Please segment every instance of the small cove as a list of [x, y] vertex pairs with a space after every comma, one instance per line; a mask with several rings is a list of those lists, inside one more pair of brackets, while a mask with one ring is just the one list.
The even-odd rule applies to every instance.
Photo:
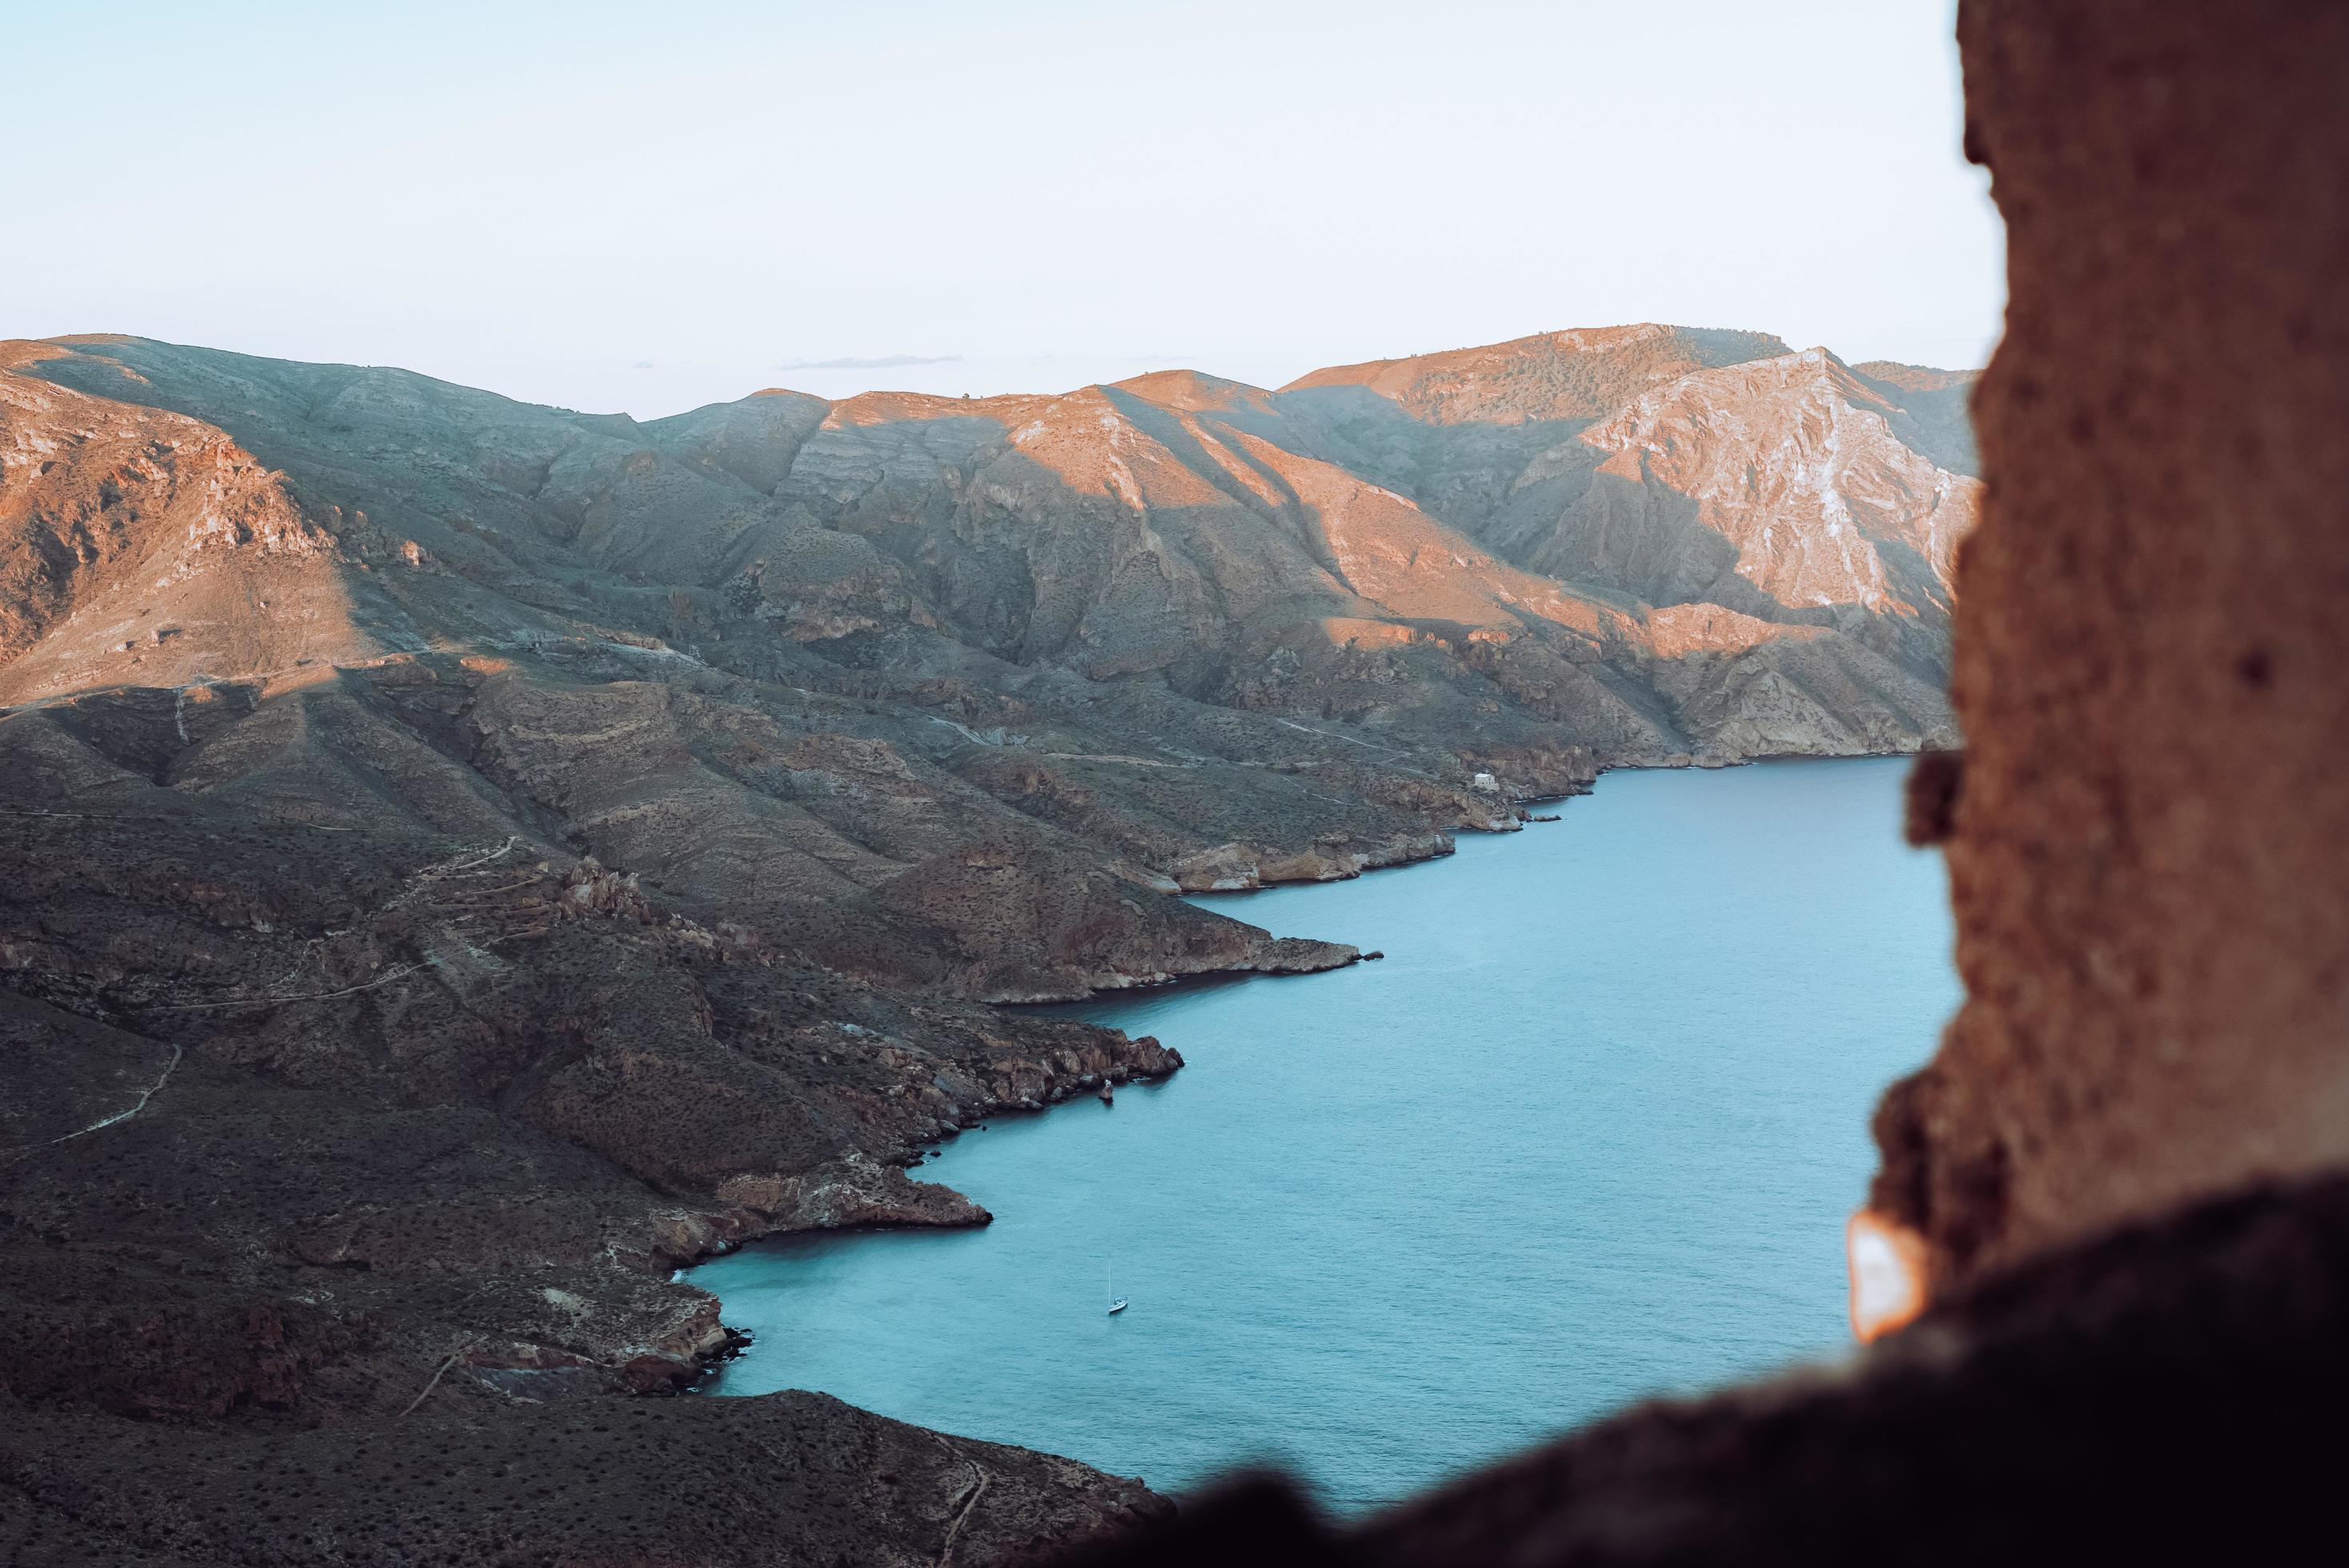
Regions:
[[[1321, 976], [1211, 982], [1081, 1003], [1059, 1010], [1165, 1040], [1190, 1064], [1169, 1081], [967, 1132], [919, 1174], [967, 1192], [998, 1216], [981, 1232], [848, 1233], [758, 1244], [693, 1273], [758, 1343], [718, 1379], [719, 1395], [804, 1387], [946, 1431], [1044, 1449], [1177, 1491], [1250, 1460], [1288, 1466], [1341, 1511], [1369, 1508], [1649, 1393], [1681, 1392], [1839, 1351], [1845, 1344], [1840, 1229], [1874, 1165], [1866, 1120], [1883, 1085], [1922, 1061], [1958, 995], [1941, 863], [1899, 842], [1900, 759], [1777, 763], [1716, 772], [1617, 773], [1522, 835], [1462, 837], [1456, 856], [1345, 882], [1201, 901], [1277, 933], [1351, 941], [1389, 957]], [[1104, 1313], [1108, 1271], [1131, 1310]]]

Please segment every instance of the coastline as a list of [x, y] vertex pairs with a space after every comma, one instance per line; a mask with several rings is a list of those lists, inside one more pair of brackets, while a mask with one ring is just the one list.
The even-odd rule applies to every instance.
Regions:
[[[1448, 858], [1457, 852], [1453, 834], [1470, 831], [1496, 839], [1522, 831], [1531, 820], [1526, 808], [1590, 796], [1599, 778], [1614, 773], [1715, 771], [1786, 762], [1853, 762], [1914, 758], [1917, 749], [1863, 753], [1787, 753], [1703, 762], [1693, 759], [1658, 764], [1616, 764], [1601, 767], [1589, 783], [1568, 793], [1510, 798], [1514, 820], [1505, 826], [1456, 828], [1436, 834], [1444, 847], [1339, 876], [1303, 876], [1249, 886], [1188, 890], [1179, 896], [1205, 907], [1285, 889], [1359, 880], [1376, 872], [1405, 870]], [[914, 1140], [889, 1152], [890, 1159], [906, 1170], [917, 1169], [947, 1144], [991, 1119], [1036, 1116], [1098, 1093], [1102, 1088], [1162, 1082], [1187, 1066], [1179, 1051], [1145, 1036], [1127, 1037], [1134, 1047], [1159, 1049], [1172, 1063], [1162, 1071], [1080, 1075], [1054, 1080], [1049, 1093], [986, 1106], [934, 1137]], [[1350, 944], [1315, 942], [1319, 947], [1342, 947], [1352, 955], [1336, 964], [1293, 969], [1235, 967], [1138, 979], [1127, 985], [1097, 987], [1080, 995], [988, 1001], [981, 1005], [1018, 1015], [1066, 1018], [1069, 1009], [1099, 1001], [1123, 1000], [1143, 993], [1161, 995], [1260, 980], [1304, 977], [1361, 964], [1371, 956]], [[673, 1278], [688, 1285], [693, 1269], [758, 1242], [833, 1232], [985, 1227], [995, 1216], [955, 1189], [927, 1182], [915, 1184], [947, 1194], [968, 1209], [968, 1217], [939, 1220], [917, 1217], [854, 1220], [843, 1223], [783, 1224], [726, 1239], [678, 1265]], [[705, 1386], [719, 1362], [740, 1353], [730, 1347], [704, 1364], [691, 1386]], [[1311, 940], [1274, 936], [1276, 942]]]
[[[1081, 1260], [1073, 1270], [1039, 1262], [1037, 1247], [1075, 1251], [1081, 1258], [1096, 1248], [1115, 1248], [1116, 1284], [1123, 1292], [1129, 1284], [1129, 1264], [1149, 1337], [1163, 1336], [1185, 1313], [1195, 1326], [1201, 1314], [1219, 1313], [1231, 1305], [1229, 1296], [1199, 1294], [1216, 1288], [1214, 1253], [1201, 1254], [1201, 1245], [1220, 1249], [1221, 1243], [1202, 1243], [1201, 1222], [1224, 1225], [1231, 1216], [1195, 1177], [1175, 1180], [1171, 1192], [1153, 1197], [1149, 1190], [1168, 1171], [1170, 1137], [1185, 1151], [1175, 1169], [1199, 1171], [1213, 1188], [1235, 1181], [1284, 1211], [1295, 1194], [1286, 1176], [1272, 1176], [1269, 1188], [1257, 1185], [1268, 1174], [1263, 1159], [1242, 1150], [1288, 1149], [1290, 1135], [1277, 1129], [1298, 1128], [1296, 1149], [1281, 1160], [1282, 1170], [1297, 1158], [1314, 1165], [1360, 1166], [1359, 1161], [1315, 1157], [1305, 1150], [1355, 1147], [1368, 1135], [1381, 1150], [1411, 1146], [1398, 1129], [1415, 1124], [1361, 1120], [1355, 1114], [1390, 1100], [1397, 1093], [1418, 1093], [1400, 1087], [1423, 1066], [1441, 1081], [1458, 1082], [1519, 1057], [1518, 1047], [1493, 1057], [1482, 1047], [1456, 1061], [1451, 1051], [1411, 1052], [1392, 1065], [1419, 1062], [1401, 1079], [1366, 1062], [1371, 1086], [1331, 1079], [1335, 1063], [1350, 1058], [1358, 1040], [1354, 1025], [1371, 1025], [1393, 999], [1439, 997], [1439, 990], [1429, 990], [1427, 964], [1444, 966], [1470, 958], [1485, 946], [1476, 926], [1456, 919], [1506, 884], [1522, 888], [1548, 884], [1555, 872], [1543, 868], [1587, 864], [1592, 840], [1568, 843], [1564, 834], [1516, 845], [1493, 844], [1473, 858], [1476, 864], [1457, 868], [1423, 887], [1404, 880], [1366, 879], [1363, 893], [1324, 897], [1296, 887], [1304, 896], [1269, 922], [1274, 929], [1330, 929], [1339, 907], [1353, 907], [1356, 896], [1371, 896], [1370, 924], [1360, 920], [1333, 926], [1365, 944], [1382, 939], [1402, 960], [1401, 993], [1391, 982], [1351, 981], [1312, 990], [1241, 986], [1236, 978], [1201, 978], [1146, 994], [1111, 993], [1096, 997], [1104, 1012], [1087, 1012], [1083, 1004], [1061, 1005], [1051, 1011], [1137, 1033], [1146, 1030], [1185, 1049], [1192, 1068], [1205, 1068], [1216, 1086], [1183, 1074], [1170, 1090], [1174, 1097], [1146, 1096], [1140, 1119], [1115, 1126], [1111, 1113], [1021, 1118], [1008, 1140], [957, 1140], [959, 1160], [938, 1168], [941, 1178], [979, 1196], [1008, 1222], [983, 1239], [864, 1243], [847, 1236], [786, 1244], [781, 1251], [746, 1259], [742, 1269], [688, 1277], [718, 1295], [732, 1310], [733, 1320], [760, 1331], [761, 1342], [746, 1360], [732, 1364], [717, 1387], [723, 1398], [789, 1383], [823, 1388], [887, 1415], [1084, 1457], [1112, 1470], [1139, 1472], [1161, 1482], [1197, 1472], [1159, 1456], [1156, 1448], [1095, 1432], [1084, 1446], [1066, 1437], [1064, 1418], [1036, 1403], [1051, 1396], [1028, 1389], [1026, 1383], [988, 1389], [977, 1368], [948, 1373], [948, 1367], [964, 1367], [975, 1347], [960, 1347], [926, 1374], [881, 1375], [878, 1381], [858, 1368], [895, 1365], [883, 1347], [910, 1333], [918, 1341], [937, 1308], [929, 1303], [931, 1289], [957, 1299], [976, 1291], [991, 1298], [999, 1288], [1021, 1293], [1062, 1289], [1055, 1281], [1081, 1285], [1086, 1266]], [[1764, 821], [1777, 820], [1772, 802], [1814, 798], [1821, 785], [1832, 790], [1826, 800], [1862, 799], [1870, 803], [1868, 821], [1881, 816], [1883, 830], [1863, 830], [1860, 837], [1926, 874], [1926, 863], [1900, 847], [1898, 835], [1899, 770], [1906, 758], [1888, 755], [1874, 758], [1790, 758], [1792, 761], [1878, 763], [1852, 777], [1839, 769], [1795, 769], [1774, 786], [1756, 779], [1744, 789], [1725, 778], [1726, 796], [1688, 779], [1682, 789], [1640, 789], [1594, 822], [1619, 849], [1600, 861], [1635, 861], [1652, 841], [1620, 838], [1621, 824], [1656, 820], [1654, 812], [1665, 810], [1674, 819], [1712, 824], [1705, 831], [1749, 835]], [[1510, 1016], [1535, 1017], [1526, 1000], [1542, 990], [1541, 965], [1526, 966], [1520, 946], [1495, 960], [1501, 967], [1481, 970], [1517, 999]], [[1823, 1330], [1840, 1345], [1843, 1330], [1840, 1253], [1830, 1247], [1818, 1253], [1830, 1284], [1809, 1294], [1825, 1303]], [[1090, 1343], [1096, 1308], [1050, 1313], [1046, 1336], [1030, 1346], [1030, 1356], [1074, 1333], [1081, 1343]], [[1431, 1123], [1426, 1153], [1480, 1146], [1466, 1122], [1480, 1122], [1481, 1112]], [[1905, 1062], [1878, 1068], [1865, 1086], [1842, 1091], [1856, 1107], [1847, 1118], [1838, 1109], [1837, 1124], [1864, 1125], [1864, 1101]], [[1441, 933], [1393, 923], [1398, 912], [1422, 906], [1449, 911]], [[1357, 1181], [1382, 1182], [1371, 1173], [1382, 1167], [1383, 1157], [1352, 1174], [1303, 1179], [1351, 1191]], [[1318, 1028], [1317, 1021], [1326, 1010], [1353, 1021], [1333, 1026], [1339, 1031], [1307, 1049], [1305, 1037], [1292, 1032]], [[1448, 1016], [1440, 999], [1425, 1017], [1412, 1014], [1413, 1038], [1442, 1037], [1440, 1018]], [[1217, 1130], [1227, 1125], [1246, 1143], [1227, 1150], [1241, 1167], [1225, 1171], [1226, 1155]], [[1531, 1138], [1545, 1145], [1557, 1141], [1524, 1129], [1496, 1134], [1511, 1150]], [[1483, 1038], [1473, 1011], [1461, 1014], [1461, 1047]], [[1504, 1084], [1510, 1099], [1520, 1099], [1522, 1063], [1506, 1069]], [[1161, 1347], [1169, 1355], [1201, 1356], [1196, 1338]], [[1817, 830], [1837, 834], [1847, 817], [1836, 807]], [[797, 1282], [771, 1296], [764, 1282], [784, 1283], [777, 1270], [789, 1269]], [[899, 1330], [867, 1329], [875, 1312], [907, 1327]], [[1837, 1195], [1828, 1206], [1838, 1227], [1849, 1198]], [[1309, 1367], [1315, 1353], [1304, 1320], [1298, 1323]], [[1268, 1082], [1296, 1084], [1297, 1091], [1267, 1098]], [[1130, 1326], [1104, 1344], [1143, 1344]], [[1475, 996], [1501, 995], [1481, 980], [1468, 988]], [[1857, 1152], [1837, 1162], [1864, 1176]], [[1123, 1228], [1092, 1235], [1094, 1218]], [[1202, 903], [1240, 898], [1237, 893], [1196, 895]], [[1296, 1115], [1309, 1100], [1315, 1120], [1297, 1122]], [[1635, 774], [1682, 773], [1688, 769], [1621, 769]], [[1245, 1193], [1231, 1198], [1239, 1213], [1250, 1209]], [[1101, 1286], [1100, 1262], [1092, 1263], [1092, 1285]], [[1645, 1052], [1610, 1058], [1623, 1063], [1644, 1059]], [[1547, 1161], [1554, 1156], [1524, 1150], [1524, 1157]], [[1104, 1184], [1088, 1185], [1087, 1173], [1099, 1171]], [[1221, 1043], [1220, 1054], [1204, 1053], [1209, 1039]], [[1768, 1071], [1764, 1057], [1751, 1057], [1754, 1070]], [[932, 1388], [945, 1398], [935, 1402], [918, 1390]], [[1225, 1219], [1207, 1222], [1191, 1217], [1224, 1213]], [[768, 1332], [784, 1325], [789, 1332], [770, 1339]], [[1561, 1130], [1557, 1138], [1588, 1141]], [[904, 1391], [893, 1396], [884, 1385], [898, 1384]], [[1265, 1233], [1275, 1234], [1283, 1222], [1274, 1221]], [[852, 1313], [854, 1322], [838, 1322], [842, 1311]], [[1516, 1153], [1504, 1163], [1510, 1168], [1521, 1163]], [[1852, 778], [1850, 785], [1833, 785], [1830, 780]], [[1557, 1193], [1572, 1210], [1577, 1200]], [[999, 1406], [1002, 1413], [992, 1417], [982, 1412]], [[1515, 1255], [1506, 1245], [1496, 1257]], [[1441, 936], [1437, 946], [1429, 946], [1430, 936]], [[1069, 1381], [1056, 1377], [1046, 1387]], [[1073, 1231], [1071, 1217], [1083, 1215]], [[1372, 883], [1384, 891], [1368, 895]]]

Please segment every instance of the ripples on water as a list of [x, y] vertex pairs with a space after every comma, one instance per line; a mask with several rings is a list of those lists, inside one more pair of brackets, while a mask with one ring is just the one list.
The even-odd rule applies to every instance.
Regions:
[[[1389, 957], [1327, 975], [1202, 984], [1059, 1009], [1175, 1045], [1190, 1065], [1165, 1084], [997, 1122], [957, 1140], [922, 1175], [958, 1187], [998, 1216], [986, 1231], [852, 1234], [760, 1244], [694, 1273], [758, 1342], [718, 1383], [724, 1395], [803, 1387], [944, 1430], [1053, 1450], [1175, 1491], [1249, 1460], [1289, 1466], [1342, 1511], [1371, 1507], [1648, 1393], [1692, 1390], [1844, 1346], [1840, 1227], [1874, 1167], [1865, 1123], [1882, 1086], [1923, 1059], [1957, 996], [1941, 863], [1899, 844], [1897, 759], [1610, 775], [1553, 823], [1506, 837], [1464, 836], [1456, 857], [1350, 882], [1204, 901], [1277, 933], [1351, 941]], [[1107, 1316], [1104, 1270], [1133, 1306]]]

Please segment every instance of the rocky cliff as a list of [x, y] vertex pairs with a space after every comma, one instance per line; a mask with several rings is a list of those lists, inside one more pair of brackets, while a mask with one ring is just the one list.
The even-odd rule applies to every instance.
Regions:
[[[600, 1466], [654, 1444], [725, 1476], [762, 1444], [817, 1554], [967, 1560], [1116, 1527], [1159, 1506], [1137, 1487], [1054, 1460], [911, 1432], [817, 1400], [638, 1408], [614, 1399], [686, 1385], [730, 1336], [675, 1267], [758, 1234], [848, 1225], [984, 1223], [976, 1204], [906, 1175], [926, 1145], [980, 1120], [1181, 1065], [1154, 1041], [990, 1007], [1212, 973], [1301, 973], [1354, 961], [1350, 946], [1273, 935], [1170, 895], [1334, 877], [1447, 851], [1453, 831], [1514, 828], [1525, 799], [1580, 790], [1602, 766], [1913, 748], [1942, 739], [1949, 558], [1975, 484], [1925, 455], [1942, 384], [1742, 335], [1640, 326], [1321, 374], [1273, 392], [1179, 371], [1050, 397], [812, 399], [780, 390], [657, 421], [530, 407], [399, 371], [292, 364], [124, 338], [7, 345], [0, 371], [0, 1396], [26, 1439], [0, 1450], [0, 1481], [31, 1504], [18, 1544], [164, 1562], [243, 1552], [243, 1536], [201, 1511], [165, 1529], [134, 1491], [187, 1491], [230, 1437], [274, 1475], [285, 1540], [372, 1541], [384, 1559], [466, 1541], [509, 1467]], [[322, 1476], [402, 1454], [420, 1491], [398, 1520]], [[714, 1497], [679, 1491], [632, 1529], [693, 1542]], [[874, 1453], [887, 1507], [832, 1474], [850, 1450]]]

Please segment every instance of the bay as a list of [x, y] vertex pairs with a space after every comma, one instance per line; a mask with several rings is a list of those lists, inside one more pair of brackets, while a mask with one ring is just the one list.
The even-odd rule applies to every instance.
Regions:
[[[1464, 835], [1456, 856], [1357, 880], [1201, 901], [1277, 933], [1350, 941], [1388, 957], [1321, 976], [1210, 981], [1061, 1008], [1178, 1047], [1189, 1066], [1167, 1081], [966, 1132], [920, 1174], [964, 1191], [998, 1216], [979, 1232], [852, 1233], [760, 1243], [693, 1272], [756, 1344], [717, 1379], [719, 1396], [802, 1387], [946, 1431], [1051, 1450], [1178, 1492], [1246, 1462], [1288, 1467], [1342, 1512], [1375, 1506], [1648, 1394], [1686, 1392], [1841, 1351], [1847, 1344], [1840, 1229], [1875, 1165], [1866, 1121], [1885, 1084], [1923, 1061], [1958, 997], [1942, 865], [1899, 841], [1900, 760], [1778, 762], [1715, 772], [1617, 772], [1520, 835]], [[1111, 1282], [1131, 1308], [1105, 1313]]]

